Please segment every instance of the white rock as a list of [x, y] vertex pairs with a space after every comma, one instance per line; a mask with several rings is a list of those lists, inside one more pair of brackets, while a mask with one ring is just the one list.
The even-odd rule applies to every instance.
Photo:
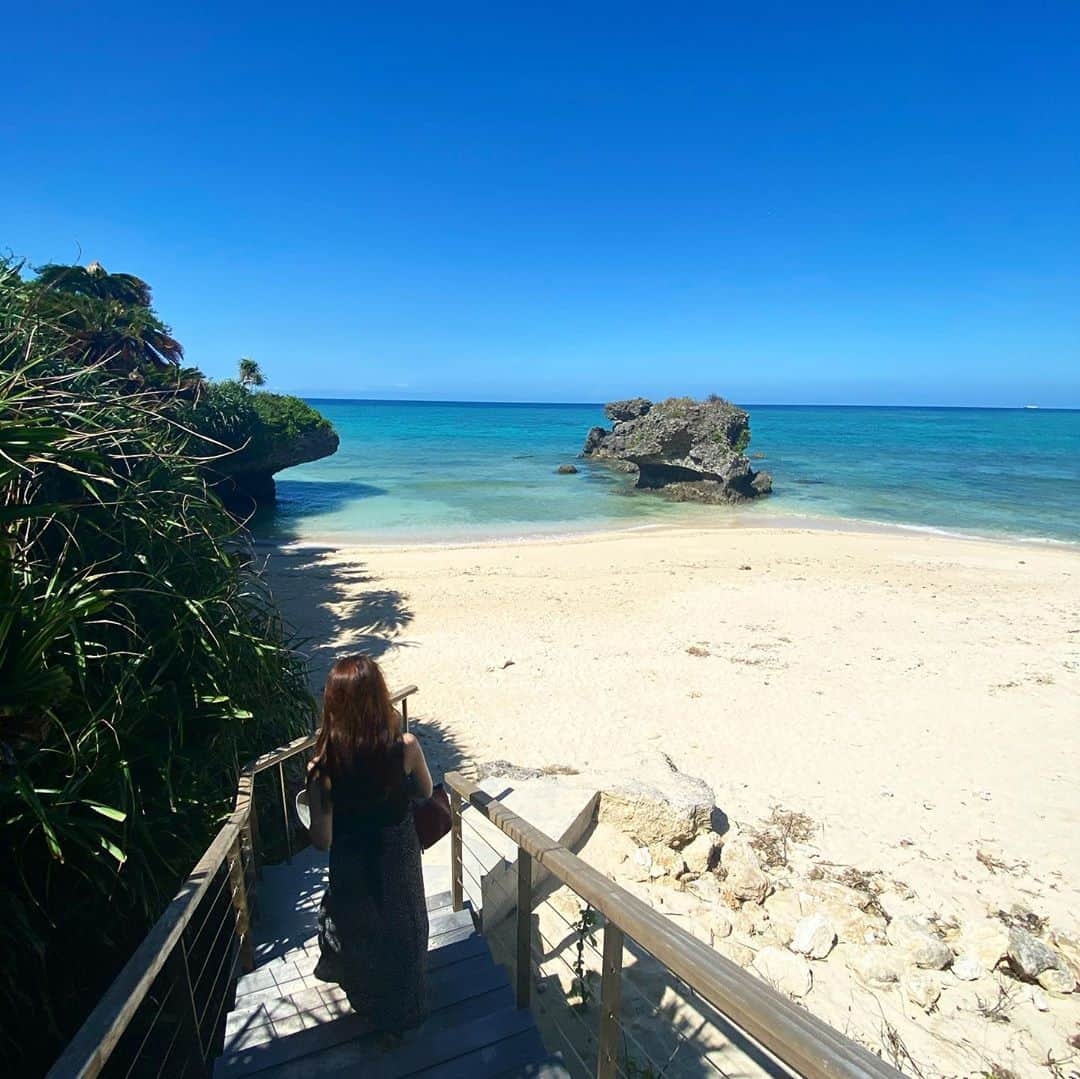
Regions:
[[797, 925], [789, 946], [792, 951], [816, 959], [824, 959], [832, 949], [837, 939], [837, 934], [831, 922], [820, 913], [804, 917]]
[[977, 957], [987, 971], [992, 971], [1007, 954], [1009, 941], [1008, 929], [997, 919], [986, 918], [982, 920], [965, 924], [953, 945], [959, 955]]
[[649, 871], [651, 878], [656, 879], [665, 876], [676, 876], [685, 870], [685, 864], [681, 854], [667, 846], [660, 846], [652, 851], [652, 864]]
[[1054, 996], [1067, 996], [1073, 993], [1077, 987], [1077, 983], [1071, 972], [1063, 965], [1041, 972], [1036, 979], [1039, 985], [1048, 993]]
[[610, 771], [594, 777], [601, 791], [598, 820], [611, 823], [642, 844], [652, 846], [685, 845], [701, 832], [710, 830], [715, 801], [714, 792], [703, 780], [680, 772], [668, 756], [659, 751], [642, 755], [636, 754], [614, 762]]
[[1071, 971], [1076, 979], [1080, 982], [1080, 941], [1060, 931], [1055, 931], [1052, 936], [1053, 943], [1066, 965]]
[[953, 961], [951, 969], [955, 977], [963, 981], [975, 981], [987, 972], [978, 956], [972, 955], [961, 955]]
[[779, 991], [793, 998], [804, 998], [811, 990], [813, 983], [812, 973], [809, 964], [803, 959], [782, 948], [769, 946], [760, 950], [754, 958], [753, 967], [766, 981]]
[[903, 982], [904, 991], [909, 1001], [926, 1011], [930, 1011], [937, 1002], [940, 997], [942, 989], [940, 978], [934, 973], [919, 971], [913, 971], [904, 977]]
[[719, 836], [712, 832], [707, 832], [697, 836], [691, 842], [681, 849], [680, 853], [688, 871], [700, 876], [704, 874], [715, 867], [719, 860], [721, 843]]
[[905, 969], [903, 957], [896, 949], [880, 945], [853, 947], [849, 963], [852, 970], [863, 983], [872, 987], [891, 984], [899, 981]]
[[636, 849], [631, 857], [629, 866], [631, 878], [639, 883], [650, 879], [653, 862], [651, 854], [648, 847], [642, 846]]
[[764, 908], [769, 918], [769, 923], [773, 933], [780, 943], [788, 944], [794, 936], [796, 927], [802, 918], [811, 911], [814, 902], [807, 897], [805, 908], [801, 895], [795, 888], [779, 889], [766, 899]]
[[723, 844], [721, 856], [721, 867], [724, 872], [724, 886], [735, 898], [761, 903], [771, 891], [771, 884], [769, 879], [761, 869], [757, 854], [746, 839], [740, 838]]
[[1047, 1012], [1049, 1009], [1049, 1002], [1046, 994], [1042, 989], [1037, 986], [1030, 986], [1030, 998], [1032, 1003], [1037, 1010], [1041, 1012]]
[[725, 912], [718, 908], [713, 908], [706, 917], [705, 922], [709, 929], [712, 943], [730, 936], [733, 928], [731, 920]]
[[834, 927], [840, 942], [859, 944], [885, 943], [886, 939], [886, 923], [880, 916], [862, 911], [858, 907], [831, 900], [824, 900], [819, 903], [814, 910], [828, 918]]
[[904, 952], [907, 957], [918, 966], [925, 969], [943, 970], [952, 960], [952, 950], [932, 930], [928, 924], [909, 916], [903, 916], [888, 923], [887, 934], [889, 942]]
[[724, 939], [714, 939], [714, 948], [731, 961], [744, 968], [749, 968], [754, 960], [754, 951], [743, 943], [730, 938]]
[[707, 904], [712, 905], [719, 901], [721, 893], [721, 886], [715, 874], [710, 873], [700, 876], [689, 883], [689, 888]]
[[822, 880], [813, 880], [806, 883], [805, 890], [809, 895], [821, 900], [831, 900], [844, 905], [865, 909], [870, 903], [873, 897], [867, 892], [851, 888], [835, 882]]

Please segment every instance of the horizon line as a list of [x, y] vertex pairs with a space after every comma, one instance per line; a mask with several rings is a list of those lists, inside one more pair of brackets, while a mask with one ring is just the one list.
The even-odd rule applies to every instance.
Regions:
[[[1080, 406], [1043, 406], [1035, 404], [1006, 405], [877, 403], [843, 402], [748, 402], [744, 404], [734, 401], [735, 406], [747, 409], [756, 408], [811, 408], [971, 410], [988, 411], [1017, 411], [1072, 412], [1080, 411]], [[332, 395], [293, 393], [297, 397], [309, 401], [386, 404], [497, 406], [603, 408], [610, 402], [518, 400], [493, 400], [426, 398], [360, 397]], [[290, 391], [269, 390], [266, 392], [285, 393]], [[626, 399], [613, 397], [612, 401]], [[654, 403], [665, 400], [659, 397]]]

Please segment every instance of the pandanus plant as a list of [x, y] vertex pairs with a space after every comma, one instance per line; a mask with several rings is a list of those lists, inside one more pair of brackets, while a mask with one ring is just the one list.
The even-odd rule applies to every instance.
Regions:
[[[238, 763], [307, 729], [312, 704], [302, 663], [290, 648], [279, 617], [239, 528], [207, 486], [200, 463], [206, 452], [161, 393], [134, 389], [103, 360], [93, 367], [82, 362], [79, 339], [40, 294], [0, 263], [0, 825], [5, 856], [0, 862], [0, 1052], [18, 1074], [41, 1074], [162, 908], [230, 808]], [[109, 275], [128, 306], [149, 298], [138, 279]], [[88, 270], [74, 299], [112, 303], [89, 291], [105, 284]]]

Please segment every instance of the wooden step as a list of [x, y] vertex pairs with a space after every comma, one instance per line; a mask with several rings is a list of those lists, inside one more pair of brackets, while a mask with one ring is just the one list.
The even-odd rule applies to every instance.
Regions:
[[[309, 938], [305, 945], [292, 948], [238, 979], [236, 989], [237, 998], [261, 990], [282, 987], [310, 976], [318, 960], [319, 950], [316, 938]], [[462, 938], [473, 933], [474, 925], [470, 909], [455, 912], [447, 908], [429, 916], [429, 951]]]
[[[248, 1022], [260, 1006], [271, 1020], [275, 1011], [279, 1014], [289, 1014], [289, 1007], [275, 1007], [276, 1002], [295, 1000], [300, 1011], [300, 999], [314, 1003], [317, 1008], [322, 1002], [330, 1006], [346, 998], [345, 991], [338, 984], [313, 978], [305, 978], [298, 982], [263, 990], [237, 997], [228, 1018], [227, 1038], [242, 1024]], [[430, 951], [427, 957], [427, 967], [429, 975], [433, 972], [478, 956], [490, 957], [485, 940], [475, 932], [466, 938]], [[305, 994], [313, 992], [319, 994], [319, 1001]], [[258, 1018], [256, 1024], [266, 1021]]]
[[[401, 1045], [387, 1051], [367, 1039], [353, 1041], [310, 1057], [264, 1071], [260, 1079], [321, 1079], [333, 1075], [360, 1075], [382, 1079], [403, 1079], [408, 1076], [434, 1074], [474, 1079], [478, 1076], [492, 1074], [487, 1069], [499, 1059], [510, 1067], [524, 1064], [527, 1058], [542, 1059], [546, 1054], [529, 1012], [510, 1005], [438, 1030], [430, 1026], [430, 1020], [406, 1036]], [[497, 1066], [497, 1071], [508, 1070]]]
[[[372, 1045], [366, 1021], [352, 1012], [339, 986], [329, 986], [322, 989], [301, 989], [293, 994], [262, 1003], [229, 1020], [224, 1051], [215, 1068], [215, 1076], [246, 1075], [325, 1051], [342, 1043], [359, 1039], [370, 1052]], [[429, 1018], [420, 1029], [435, 1029], [460, 1019], [458, 1012], [472, 1014], [476, 1006], [460, 1008], [456, 1006], [504, 989], [501, 997], [488, 997], [481, 1012], [512, 1002], [506, 972], [495, 966], [486, 950], [482, 954], [470, 956], [431, 972], [428, 981]]]
[[522, 1066], [514, 1066], [510, 1070], [496, 1074], [492, 1079], [570, 1079], [571, 1074], [561, 1059], [556, 1056], [549, 1056], [541, 1060], [532, 1062]]

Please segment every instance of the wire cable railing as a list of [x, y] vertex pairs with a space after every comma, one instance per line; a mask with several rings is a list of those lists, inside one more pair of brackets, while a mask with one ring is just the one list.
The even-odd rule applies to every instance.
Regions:
[[[261, 864], [282, 856], [291, 860], [294, 849], [295, 813], [290, 796], [304, 782], [303, 759], [316, 743], [314, 732], [261, 756], [240, 770], [234, 809], [176, 895], [48, 1073], [47, 1079], [152, 1079], [208, 1079], [223, 1044], [227, 1014], [234, 1004], [237, 976], [254, 968], [254, 954], [251, 930]], [[392, 695], [407, 730], [409, 696], [417, 691], [411, 685]]]
[[[581, 943], [578, 966], [586, 951], [586, 933], [534, 892], [533, 861], [602, 918], [602, 950], [590, 949], [601, 958], [599, 1007], [592, 1038], [595, 1048], [595, 1068], [587, 1068], [577, 1041], [573, 1045], [584, 1073], [608, 1079], [634, 1068], [625, 1046], [632, 1041], [658, 1075], [669, 1071], [676, 1055], [692, 1054], [697, 1071], [725, 1072], [711, 1057], [716, 1046], [701, 1044], [700, 1029], [689, 1035], [681, 1027], [680, 1017], [649, 1001], [623, 970], [627, 949], [636, 946], [659, 963], [687, 999], [701, 1001], [702, 1027], [713, 1012], [721, 1022], [712, 1024], [736, 1051], [746, 1052], [780, 1070], [809, 1079], [900, 1079], [900, 1072], [694, 937], [521, 818], [467, 777], [452, 772], [444, 778], [452, 800], [451, 880], [453, 909], [462, 910], [466, 878], [482, 902], [481, 923], [494, 948], [496, 935], [483, 910], [495, 889], [500, 892], [499, 910], [513, 912], [513, 964], [518, 1008], [530, 1007], [533, 998], [534, 914], [545, 902]], [[663, 1032], [673, 1044], [666, 1061], [657, 1061], [623, 1019], [623, 990], [645, 1000], [650, 1017], [664, 1017]], [[495, 871], [476, 874], [464, 864], [465, 839], [478, 835], [496, 857]], [[576, 987], [584, 1003], [589, 1000], [584, 969], [577, 970], [535, 923], [536, 940], [571, 971], [570, 987], [559, 995], [567, 998]], [[509, 858], [481, 833], [464, 809], [474, 810], [514, 843], [516, 857]], [[539, 1012], [551, 1014], [546, 993], [536, 995]], [[564, 1013], [583, 1019], [571, 1006]], [[565, 1027], [559, 1037], [573, 1040]]]
[[[576, 1074], [589, 1075], [595, 1071], [585, 1064], [585, 1055], [595, 1056], [598, 1047], [596, 1032], [581, 1015], [596, 1003], [591, 997], [587, 981], [601, 972], [583, 964], [578, 970], [564, 954], [577, 946], [580, 962], [586, 954], [602, 962], [602, 954], [593, 941], [593, 930], [583, 932], [581, 922], [576, 924], [547, 896], [537, 901], [538, 890], [533, 893], [531, 941], [532, 974], [537, 985], [552, 968], [560, 989], [555, 1002], [548, 997], [538, 998], [535, 1004], [541, 1028], [555, 1034], [561, 1046], [571, 1054], [566, 1062]], [[624, 1044], [615, 1062], [616, 1073], [659, 1076], [667, 1074], [678, 1056], [692, 1057], [700, 1066], [692, 1070], [725, 1076], [724, 1070], [710, 1057], [713, 1047], [698, 1045], [662, 1013], [662, 1004], [650, 1000], [628, 976], [622, 983], [644, 1006], [647, 1019], [661, 1019], [655, 1028], [671, 1032], [671, 1046], [662, 1060], [647, 1048], [620, 1017], [615, 1018]], [[484, 892], [498, 894], [504, 903], [500, 910], [512, 909], [517, 897], [511, 894], [498, 871], [487, 873], [482, 883], [463, 858], [462, 871], [471, 886], [469, 892], [480, 899], [482, 918]], [[462, 817], [462, 850], [477, 860], [476, 839], [496, 858], [495, 867], [506, 862], [506, 854], [493, 845], [466, 813]], [[555, 924], [569, 933], [561, 942], [546, 935], [538, 921], [541, 909], [553, 916]], [[671, 973], [671, 981], [684, 989], [686, 997], [698, 997], [692, 989]], [[488, 926], [492, 947], [498, 946], [497, 933]], [[571, 888], [561, 884], [582, 902], [583, 912], [591, 909]], [[723, 1039], [723, 1031], [712, 1025], [717, 1037]], [[571, 999], [576, 995], [580, 998], [576, 1005]], [[702, 1027], [711, 1022], [704, 1017]], [[567, 1016], [573, 1021], [564, 1026]]]

